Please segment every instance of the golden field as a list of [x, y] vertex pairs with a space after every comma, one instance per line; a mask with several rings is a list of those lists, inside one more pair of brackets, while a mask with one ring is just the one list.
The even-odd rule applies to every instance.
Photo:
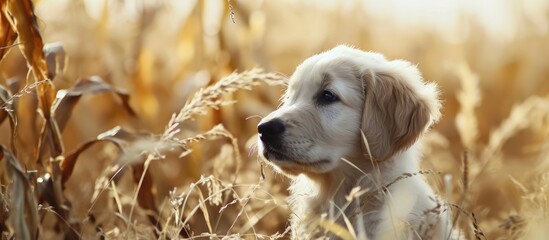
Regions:
[[287, 78], [298, 64], [311, 55], [344, 44], [382, 53], [389, 59], [401, 58], [415, 63], [426, 79], [436, 82], [442, 90], [443, 116], [425, 139], [423, 167], [437, 173], [425, 175], [447, 202], [454, 204], [456, 220], [469, 239], [545, 239], [549, 234], [549, 42], [549, 0], [430, 1], [426, 0], [302, 1], [145, 0], [1, 0], [0, 125], [1, 162], [0, 223], [3, 239], [119, 239], [241, 239], [288, 239], [287, 179], [263, 165], [254, 149], [257, 122], [277, 106]]

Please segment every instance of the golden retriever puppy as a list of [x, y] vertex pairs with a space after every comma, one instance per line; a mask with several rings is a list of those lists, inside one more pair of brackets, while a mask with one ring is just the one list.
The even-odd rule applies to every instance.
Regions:
[[420, 139], [434, 122], [439, 119], [441, 105], [436, 84], [423, 81], [418, 68], [406, 61], [385, 59], [382, 55], [345, 46], [339, 46], [331, 50], [311, 57], [299, 65], [290, 79], [281, 107], [262, 119], [258, 126], [259, 139], [258, 148], [261, 155], [268, 160], [275, 170], [291, 178], [289, 203], [292, 210], [291, 226], [293, 239], [308, 239], [320, 237], [337, 238], [337, 234], [326, 230], [336, 222], [345, 228], [345, 219], [352, 223], [357, 235], [370, 239], [453, 239], [458, 234], [452, 230], [449, 209], [440, 201], [426, 182], [420, 169], [421, 148]]

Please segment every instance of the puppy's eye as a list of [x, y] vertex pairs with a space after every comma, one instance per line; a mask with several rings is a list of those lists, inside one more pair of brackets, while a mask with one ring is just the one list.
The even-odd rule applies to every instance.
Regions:
[[332, 92], [327, 90], [323, 90], [325, 91], [321, 92], [317, 99], [318, 103], [323, 104], [329, 104], [337, 101], [340, 99]]

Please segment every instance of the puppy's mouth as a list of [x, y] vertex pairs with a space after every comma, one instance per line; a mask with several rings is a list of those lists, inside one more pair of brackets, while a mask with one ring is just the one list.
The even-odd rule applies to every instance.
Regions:
[[291, 157], [285, 152], [281, 150], [281, 146], [268, 145], [263, 143], [264, 148], [263, 152], [263, 156], [268, 160], [272, 162], [277, 161], [292, 161], [292, 157]]
[[284, 148], [279, 145], [268, 145], [263, 142], [263, 156], [269, 161], [273, 164], [286, 168], [290, 167], [309, 168], [314, 167], [318, 167], [325, 164], [331, 164], [331, 160], [323, 159], [312, 161], [306, 161], [304, 157], [299, 157], [287, 152], [282, 150]]

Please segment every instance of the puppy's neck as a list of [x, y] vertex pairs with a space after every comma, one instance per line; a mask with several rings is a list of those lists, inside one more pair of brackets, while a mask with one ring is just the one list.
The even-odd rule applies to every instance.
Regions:
[[314, 214], [319, 215], [323, 213], [329, 213], [330, 209], [330, 205], [336, 205], [331, 207], [332, 210], [337, 209], [335, 206], [341, 209], [348, 203], [345, 196], [349, 194], [353, 188], [359, 186], [364, 190], [367, 186], [367, 180], [362, 177], [362, 173], [356, 169], [352, 170], [346, 169], [338, 169], [330, 172], [321, 174], [313, 173], [301, 174], [293, 179], [292, 183], [289, 189], [290, 193], [289, 202], [293, 209], [292, 210], [299, 216]]
[[293, 179], [292, 184], [289, 189], [291, 194], [289, 200], [292, 209], [297, 216], [305, 216], [318, 215], [330, 212], [330, 205], [335, 205], [341, 209], [347, 206], [345, 210], [346, 214], [355, 211], [356, 204], [350, 203], [346, 198], [353, 188], [357, 187], [370, 193], [374, 193], [379, 190], [386, 184], [404, 173], [418, 172], [419, 168], [419, 161], [421, 144], [417, 143], [409, 148], [401, 152], [382, 162], [376, 163], [366, 157], [359, 155], [351, 156], [347, 159], [351, 164], [342, 162], [341, 166], [327, 173], [310, 173], [302, 174]]

